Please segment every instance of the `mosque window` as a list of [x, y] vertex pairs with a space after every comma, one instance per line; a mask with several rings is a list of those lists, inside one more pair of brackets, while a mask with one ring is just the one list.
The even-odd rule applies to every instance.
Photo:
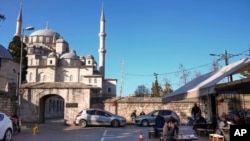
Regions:
[[42, 43], [43, 41], [43, 36], [40, 36], [39, 38], [39, 42]]
[[29, 80], [31, 83], [32, 79], [32, 73], [30, 73], [29, 76]]
[[93, 83], [91, 81], [91, 78], [89, 78], [89, 83]]
[[46, 43], [50, 43], [50, 38], [48, 37], [46, 37]]
[[95, 77], [94, 82], [95, 83], [97, 83], [97, 79]]
[[32, 67], [33, 63], [33, 57], [30, 61], [30, 64]]
[[88, 64], [91, 64], [91, 61], [89, 59]]
[[70, 75], [70, 81], [73, 81], [73, 77], [74, 76]]
[[43, 76], [43, 81], [46, 81], [46, 75]]
[[108, 93], [112, 92], [111, 91], [111, 88], [108, 88]]
[[50, 60], [50, 64], [52, 64], [52, 62], [54, 61]]

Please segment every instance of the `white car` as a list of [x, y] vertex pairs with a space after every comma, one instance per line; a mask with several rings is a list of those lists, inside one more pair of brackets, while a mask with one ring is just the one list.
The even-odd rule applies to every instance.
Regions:
[[13, 127], [12, 122], [10, 118], [11, 117], [9, 117], [4, 113], [0, 112], [0, 140], [7, 141], [11, 141], [13, 133]]
[[80, 126], [85, 127], [89, 125], [103, 125], [117, 127], [126, 125], [126, 119], [124, 117], [113, 114], [107, 111], [101, 109], [91, 108], [92, 109], [87, 109], [83, 110], [77, 114], [75, 121], [75, 124]]

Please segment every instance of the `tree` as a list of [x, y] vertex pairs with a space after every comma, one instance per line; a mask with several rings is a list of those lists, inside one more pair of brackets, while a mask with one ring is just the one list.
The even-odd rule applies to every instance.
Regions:
[[3, 20], [7, 19], [5, 17], [5, 15], [1, 14], [0, 14], [0, 21]]
[[150, 93], [148, 88], [144, 85], [139, 85], [135, 91], [136, 92], [134, 92], [136, 96], [144, 96], [149, 94]]
[[165, 83], [164, 82], [163, 96], [164, 96], [168, 94], [173, 92], [172, 87], [169, 80], [166, 78], [164, 79]]
[[194, 74], [193, 79], [194, 79], [202, 75], [201, 72], [197, 71], [195, 71]]
[[177, 77], [178, 75], [180, 79], [180, 85], [184, 85], [189, 81], [191, 73], [187, 70], [185, 69], [184, 65], [180, 64], [179, 66], [179, 70], [181, 70], [177, 73]]
[[154, 83], [152, 83], [151, 93], [152, 92], [151, 96], [154, 97], [160, 97], [162, 92], [162, 88], [159, 84], [157, 80], [156, 79]]
[[216, 61], [213, 61], [211, 68], [212, 71], [216, 71], [217, 70], [221, 67], [218, 62], [218, 60], [214, 60]]
[[[21, 42], [22, 44], [20, 37], [18, 36], [14, 36], [12, 40], [9, 44], [8, 50], [12, 56], [13, 57], [13, 61], [19, 64], [20, 64], [21, 52], [20, 54], [21, 50]], [[23, 42], [22, 58], [22, 81], [25, 81], [26, 80], [27, 68], [27, 59], [26, 54], [27, 56], [27, 51], [25, 49], [26, 46]]]

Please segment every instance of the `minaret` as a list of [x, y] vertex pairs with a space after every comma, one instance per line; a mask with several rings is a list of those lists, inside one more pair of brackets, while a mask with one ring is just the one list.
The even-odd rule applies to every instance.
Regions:
[[105, 39], [106, 35], [105, 30], [105, 20], [104, 11], [104, 7], [102, 4], [102, 9], [100, 21], [100, 32], [99, 34], [100, 44], [98, 52], [99, 52], [99, 69], [100, 73], [104, 76], [102, 77], [105, 78], [105, 52], [106, 54], [105, 45]]
[[21, 37], [22, 32], [21, 34], [22, 29], [21, 31], [22, 27], [22, 5], [20, 5], [20, 9], [19, 14], [17, 19], [16, 28], [16, 32], [14, 36], [18, 36]]

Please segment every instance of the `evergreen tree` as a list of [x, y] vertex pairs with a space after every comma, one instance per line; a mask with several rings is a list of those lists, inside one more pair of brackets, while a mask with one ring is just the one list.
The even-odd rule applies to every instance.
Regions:
[[[14, 36], [12, 40], [9, 44], [8, 50], [12, 56], [13, 57], [13, 61], [19, 64], [20, 64], [21, 52], [21, 42], [22, 44], [20, 37], [18, 36]], [[26, 46], [23, 42], [22, 58], [22, 81], [25, 81], [26, 80], [27, 68], [27, 56], [26, 58], [27, 53], [26, 48], [25, 50]]]
[[151, 89], [152, 93], [152, 97], [160, 97], [162, 92], [162, 87], [159, 85], [157, 80], [154, 81], [156, 82], [152, 83], [152, 88]]
[[0, 21], [3, 20], [7, 19], [4, 17], [6, 16], [0, 13]]
[[167, 95], [168, 94], [173, 92], [172, 87], [170, 83], [166, 78], [165, 81], [164, 87], [165, 89], [163, 91], [163, 96]]

